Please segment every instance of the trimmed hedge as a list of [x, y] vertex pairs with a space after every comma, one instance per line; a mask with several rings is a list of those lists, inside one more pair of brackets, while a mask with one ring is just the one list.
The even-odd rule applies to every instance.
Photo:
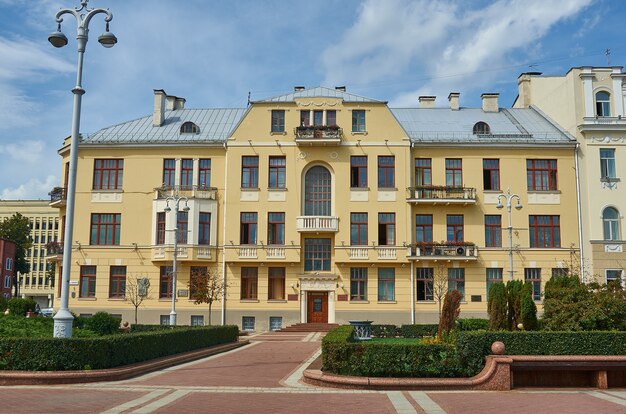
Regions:
[[626, 332], [610, 331], [564, 332], [539, 332], [535, 331], [525, 332], [521, 331], [515, 332], [500, 331], [502, 332], [458, 332], [456, 338], [456, 344], [463, 368], [463, 374], [470, 376], [475, 375], [483, 369], [485, 356], [491, 354], [490, 348], [492, 343], [496, 341], [502, 341], [505, 345], [507, 355], [626, 355]]
[[72, 338], [68, 339], [48, 338], [0, 338], [0, 369], [11, 370], [28, 370], [32, 371], [100, 369], [116, 367], [229, 342], [237, 341], [238, 326], [212, 326], [210, 327], [189, 327], [178, 329], [131, 334], [106, 336], [95, 338]]
[[411, 338], [432, 337], [437, 335], [439, 324], [416, 324], [414, 325], [403, 325], [399, 328], [399, 332], [400, 336], [407, 338]]
[[382, 324], [378, 325], [371, 325], [371, 331], [373, 337], [382, 338], [394, 338], [400, 335], [398, 327], [396, 325], [386, 324]]
[[463, 331], [489, 330], [489, 326], [490, 322], [489, 319], [473, 318], [461, 318], [457, 320], [457, 326], [458, 330]]
[[459, 375], [459, 357], [454, 346], [449, 344], [420, 344], [417, 339], [414, 344], [356, 341], [352, 340], [353, 326], [342, 326], [326, 334], [322, 342], [322, 369], [336, 374], [379, 377], [453, 377]]

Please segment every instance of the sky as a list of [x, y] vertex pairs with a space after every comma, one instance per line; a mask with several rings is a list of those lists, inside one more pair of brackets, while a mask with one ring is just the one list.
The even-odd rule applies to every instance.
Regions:
[[[500, 107], [511, 107], [517, 94], [517, 77], [524, 72], [533, 71], [562, 76], [572, 67], [588, 66], [626, 65], [626, 51], [623, 28], [626, 17], [626, 2], [619, 0], [315, 0], [89, 0], [89, 7], [109, 8], [113, 13], [110, 30], [119, 40], [111, 50], [101, 47], [96, 39], [104, 30], [104, 15], [95, 16], [90, 25], [90, 39], [85, 53], [81, 133], [90, 133], [115, 124], [152, 114], [154, 89], [163, 89], [169, 94], [185, 98], [187, 108], [211, 108], [246, 107], [249, 93], [252, 101], [290, 92], [294, 86], [346, 86], [349, 92], [388, 102], [391, 107], [417, 107], [419, 95], [436, 95], [438, 106], [446, 106], [449, 92], [460, 92], [461, 106], [480, 107], [481, 92], [500, 92]], [[57, 50], [47, 42], [48, 35], [56, 29], [55, 14], [60, 8], [79, 7], [79, 0], [0, 0], [0, 199], [49, 199], [48, 192], [60, 184], [61, 160], [57, 151], [71, 131], [72, 93], [76, 78], [76, 19], [66, 14], [61, 28], [70, 41], [66, 47]]]

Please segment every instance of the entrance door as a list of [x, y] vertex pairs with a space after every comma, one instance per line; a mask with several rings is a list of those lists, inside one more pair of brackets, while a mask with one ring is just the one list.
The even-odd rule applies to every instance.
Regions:
[[307, 323], [328, 323], [328, 292], [308, 292], [307, 297]]

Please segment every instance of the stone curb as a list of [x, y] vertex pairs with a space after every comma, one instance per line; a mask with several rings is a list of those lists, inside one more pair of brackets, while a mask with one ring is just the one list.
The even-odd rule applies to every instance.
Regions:
[[0, 386], [23, 385], [41, 385], [64, 384], [112, 381], [118, 381], [127, 379], [168, 367], [188, 362], [235, 349], [248, 344], [248, 340], [219, 345], [203, 349], [159, 358], [115, 368], [91, 370], [57, 371], [0, 371]]

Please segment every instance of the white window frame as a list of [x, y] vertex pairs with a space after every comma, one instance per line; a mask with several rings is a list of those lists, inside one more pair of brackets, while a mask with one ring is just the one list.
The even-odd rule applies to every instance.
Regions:
[[[616, 173], [615, 148], [599, 148], [601, 180], [606, 181], [612, 180], [617, 178]], [[603, 151], [608, 151], [612, 152], [612, 157], [603, 157]]]
[[[620, 279], [622, 285], [624, 285], [625, 281], [624, 273], [624, 269], [606, 269], [605, 272], [605, 282], [607, 283], [609, 282], [608, 273], [611, 272], [619, 272], [619, 281]], [[612, 280], [616, 280], [614, 279], [609, 279]]]
[[11, 276], [9, 275], [5, 275], [4, 284], [4, 288], [11, 288]]

